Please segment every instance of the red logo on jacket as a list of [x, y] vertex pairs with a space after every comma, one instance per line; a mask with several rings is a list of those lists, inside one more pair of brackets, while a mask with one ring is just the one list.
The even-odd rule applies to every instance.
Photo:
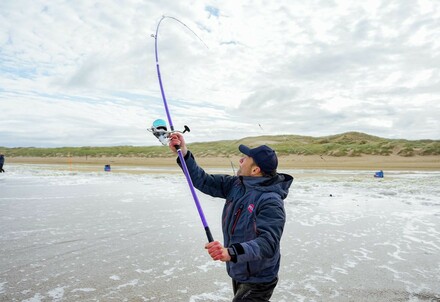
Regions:
[[247, 209], [248, 209], [249, 212], [252, 213], [254, 209], [254, 204], [250, 204]]

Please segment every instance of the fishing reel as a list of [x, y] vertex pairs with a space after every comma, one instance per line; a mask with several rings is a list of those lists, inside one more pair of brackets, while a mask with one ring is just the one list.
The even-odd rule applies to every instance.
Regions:
[[167, 146], [169, 142], [169, 139], [170, 135], [177, 132], [180, 133], [190, 132], [190, 131], [189, 127], [185, 125], [183, 131], [178, 131], [172, 130], [174, 131], [168, 131], [165, 120], [160, 119], [156, 119], [153, 123], [152, 127], [147, 129], [150, 132], [163, 144], [161, 145]]

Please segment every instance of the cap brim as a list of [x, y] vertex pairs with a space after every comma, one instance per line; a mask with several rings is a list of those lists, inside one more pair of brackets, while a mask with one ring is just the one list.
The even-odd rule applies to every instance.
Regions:
[[248, 156], [250, 156], [250, 150], [251, 150], [250, 148], [246, 146], [241, 144], [239, 147], [239, 151], [244, 154]]

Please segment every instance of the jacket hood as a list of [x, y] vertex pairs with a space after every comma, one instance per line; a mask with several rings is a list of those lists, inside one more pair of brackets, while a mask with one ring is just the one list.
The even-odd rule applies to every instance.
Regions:
[[293, 177], [291, 175], [279, 173], [277, 175], [271, 178], [261, 177], [240, 176], [241, 181], [247, 188], [251, 188], [256, 190], [266, 192], [264, 191], [274, 192], [280, 195], [281, 198], [284, 199], [287, 197], [288, 191], [293, 181]]

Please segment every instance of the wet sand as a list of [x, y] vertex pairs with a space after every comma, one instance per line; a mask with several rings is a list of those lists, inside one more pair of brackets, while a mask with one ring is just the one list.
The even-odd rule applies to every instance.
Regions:
[[[211, 261], [204, 248], [206, 237], [182, 174], [177, 167], [167, 167], [165, 171], [179, 171], [173, 174], [153, 173], [104, 173], [103, 166], [75, 164], [79, 167], [99, 168], [100, 172], [81, 172], [60, 170], [67, 165], [23, 164], [11, 164], [6, 173], [0, 175], [0, 301], [21, 301], [34, 302], [57, 301], [130, 301], [174, 302], [232, 301], [232, 288], [223, 263]], [[308, 301], [350, 302], [355, 301], [381, 302], [396, 301], [440, 301], [440, 203], [439, 198], [440, 172], [390, 171], [385, 179], [374, 179], [368, 171], [297, 170], [292, 173], [296, 178], [285, 201], [286, 224], [281, 245], [282, 255], [279, 283], [271, 300], [279, 302]], [[198, 194], [214, 238], [221, 240], [221, 216], [224, 200]], [[155, 171], [156, 167], [141, 170]], [[313, 176], [303, 177], [304, 172]]]

